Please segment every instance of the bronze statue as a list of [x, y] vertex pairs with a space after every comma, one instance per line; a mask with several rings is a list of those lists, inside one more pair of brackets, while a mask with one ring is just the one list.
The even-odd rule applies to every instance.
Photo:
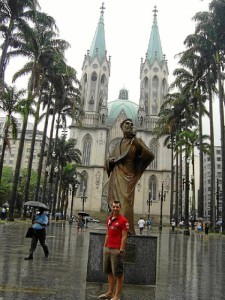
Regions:
[[106, 162], [106, 168], [108, 176], [110, 176], [109, 182], [108, 199], [108, 203], [111, 208], [113, 201], [120, 201], [122, 205], [122, 214], [128, 219], [130, 227], [129, 233], [135, 234], [134, 223], [134, 214], [133, 210], [134, 200], [135, 187], [138, 181], [149, 164], [153, 161], [154, 157], [153, 153], [149, 149], [142, 140], [141, 138], [137, 138], [133, 130], [133, 123], [131, 119], [125, 119], [120, 125], [124, 136], [119, 143], [116, 144], [113, 151], [109, 157]]

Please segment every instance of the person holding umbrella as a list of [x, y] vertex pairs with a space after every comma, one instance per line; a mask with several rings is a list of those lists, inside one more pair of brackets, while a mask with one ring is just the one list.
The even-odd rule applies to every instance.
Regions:
[[32, 220], [32, 224], [33, 231], [31, 245], [29, 252], [29, 256], [24, 259], [27, 260], [33, 260], [33, 254], [37, 246], [38, 241], [39, 241], [43, 249], [45, 254], [45, 258], [47, 258], [49, 256], [49, 252], [48, 247], [45, 242], [46, 238], [46, 227], [48, 224], [48, 218], [44, 212], [45, 210], [44, 208], [40, 207], [39, 209], [39, 213], [35, 215], [34, 216]]

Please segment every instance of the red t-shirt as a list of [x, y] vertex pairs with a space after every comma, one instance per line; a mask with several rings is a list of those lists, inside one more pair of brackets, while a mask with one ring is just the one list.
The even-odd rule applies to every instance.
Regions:
[[119, 249], [121, 244], [122, 235], [122, 231], [128, 231], [129, 229], [129, 225], [128, 221], [125, 217], [120, 214], [116, 218], [112, 220], [112, 216], [108, 218], [106, 223], [107, 227], [108, 238], [106, 247]]

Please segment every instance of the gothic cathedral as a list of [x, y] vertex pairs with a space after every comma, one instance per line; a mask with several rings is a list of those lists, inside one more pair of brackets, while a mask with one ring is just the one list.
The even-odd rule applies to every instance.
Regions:
[[[110, 78], [111, 60], [107, 55], [105, 39], [104, 22], [104, 8], [102, 5], [100, 17], [90, 49], [86, 53], [82, 67], [82, 75], [80, 80], [81, 86], [81, 98], [84, 115], [82, 119], [82, 126], [73, 122], [70, 128], [70, 136], [77, 139], [77, 148], [81, 150], [82, 154], [82, 165], [77, 169], [83, 176], [77, 194], [78, 197], [84, 194], [87, 198], [85, 205], [85, 210], [90, 211], [107, 211], [108, 207], [107, 202], [108, 179], [104, 167], [105, 161], [109, 154], [112, 150], [116, 141], [122, 137], [122, 132], [119, 124], [126, 118], [130, 118], [133, 120], [137, 134], [154, 153], [155, 159], [146, 170], [138, 183], [136, 187], [135, 195], [134, 212], [143, 216], [151, 215], [152, 220], [158, 222], [159, 216], [162, 209], [161, 203], [163, 200], [163, 212], [164, 222], [168, 222], [170, 213], [170, 198], [171, 151], [163, 145], [164, 138], [157, 140], [152, 132], [158, 118], [158, 114], [163, 101], [164, 96], [167, 92], [168, 88], [168, 71], [167, 62], [163, 54], [157, 22], [157, 12], [156, 8], [154, 9], [153, 22], [147, 51], [144, 59], [141, 59], [140, 72], [140, 92], [139, 105], [129, 100], [128, 90], [124, 89], [120, 89], [118, 99], [113, 101], [109, 101], [108, 96], [108, 87]], [[81, 209], [81, 202], [76, 201], [76, 210]]]

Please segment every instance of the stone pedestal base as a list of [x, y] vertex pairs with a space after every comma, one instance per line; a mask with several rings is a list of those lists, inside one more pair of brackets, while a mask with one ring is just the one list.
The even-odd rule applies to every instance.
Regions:
[[[126, 246], [125, 263], [125, 277], [124, 284], [145, 285], [156, 285], [156, 272], [157, 250], [157, 237], [149, 236], [129, 236], [127, 242]], [[89, 250], [87, 272], [87, 282], [107, 282], [107, 275], [103, 273], [103, 247], [105, 236], [105, 234], [92, 232], [90, 235]]]

